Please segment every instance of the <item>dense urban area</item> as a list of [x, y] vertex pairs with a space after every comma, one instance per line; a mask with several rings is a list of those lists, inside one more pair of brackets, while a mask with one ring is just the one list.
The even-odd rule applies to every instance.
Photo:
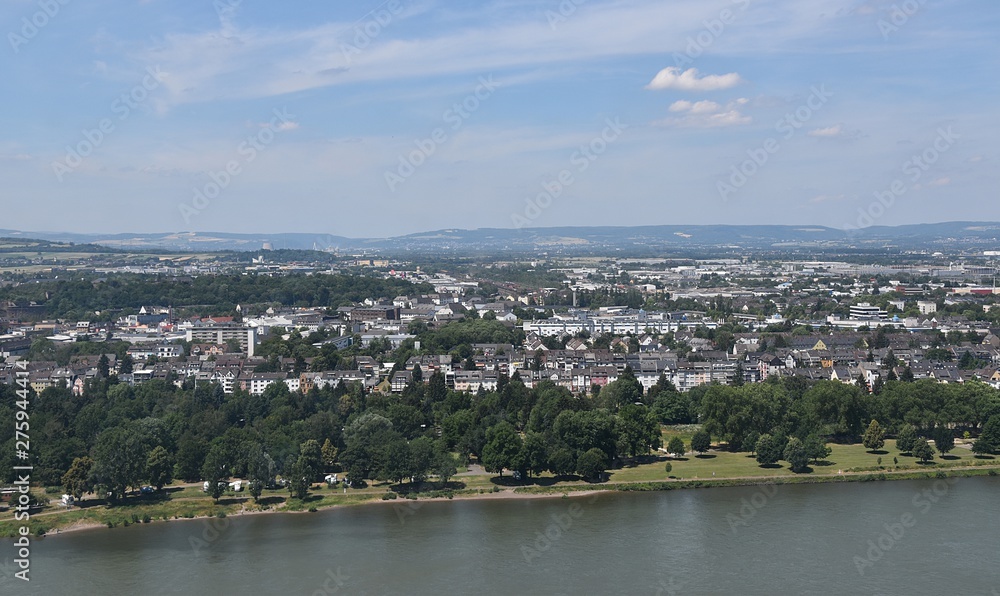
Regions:
[[[496, 257], [295, 250], [202, 253], [129, 252], [96, 246], [8, 239], [0, 242], [0, 412], [13, 420], [19, 382], [31, 392], [33, 508], [76, 517], [47, 523], [36, 514], [36, 532], [85, 520], [109, 525], [238, 510], [327, 506], [371, 498], [439, 497], [530, 487], [575, 487], [715, 477], [906, 472], [924, 467], [988, 468], [1000, 446], [1000, 318], [993, 254], [987, 251], [829, 250], [819, 260], [793, 250], [688, 252], [677, 256], [574, 256], [567, 250]], [[0, 427], [4, 483], [14, 482], [16, 431]]]

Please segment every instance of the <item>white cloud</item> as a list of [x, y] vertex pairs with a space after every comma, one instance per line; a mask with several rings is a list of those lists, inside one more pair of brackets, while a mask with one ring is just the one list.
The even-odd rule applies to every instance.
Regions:
[[678, 100], [672, 104], [669, 108], [669, 112], [685, 112], [691, 110], [693, 106], [692, 102], [685, 100]]
[[713, 101], [705, 100], [694, 102], [680, 100], [673, 103], [667, 110], [673, 113], [684, 115], [680, 117], [670, 118], [653, 123], [662, 126], [689, 128], [714, 128], [741, 125], [752, 122], [752, 117], [746, 115], [741, 112], [741, 108], [749, 102], [746, 98], [739, 98], [723, 106]]
[[824, 137], [829, 138], [845, 136], [845, 132], [840, 124], [824, 128], [819, 128], [811, 130], [807, 133], [809, 136], [818, 137]]
[[704, 100], [693, 103], [685, 100], [680, 100], [675, 102], [669, 107], [669, 111], [674, 113], [683, 112], [694, 114], [708, 114], [720, 112], [721, 107], [718, 103], [708, 100]]
[[702, 92], [729, 89], [744, 81], [737, 73], [730, 73], [722, 75], [705, 75], [699, 78], [697, 69], [693, 68], [683, 71], [678, 67], [667, 67], [659, 72], [646, 87], [646, 89], [655, 90], [674, 89], [684, 91]]
[[941, 177], [927, 183], [928, 186], [937, 187], [946, 186], [951, 183], [951, 179], [948, 177]]

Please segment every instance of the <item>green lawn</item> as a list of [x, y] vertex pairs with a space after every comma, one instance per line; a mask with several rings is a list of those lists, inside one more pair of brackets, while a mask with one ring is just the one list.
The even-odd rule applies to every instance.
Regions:
[[[669, 461], [672, 465], [671, 476], [681, 479], [698, 479], [713, 478], [727, 478], [796, 475], [789, 470], [787, 462], [780, 462], [774, 467], [763, 468], [748, 453], [734, 453], [713, 450], [704, 457], [689, 453], [679, 460], [661, 453], [656, 462], [611, 471], [610, 482], [623, 482], [657, 481], [666, 479], [665, 464]], [[887, 470], [897, 468], [893, 461], [894, 457], [898, 459], [898, 468], [920, 470], [950, 467], [995, 464], [1000, 465], [997, 460], [976, 459], [970, 450], [958, 446], [943, 460], [939, 454], [927, 465], [920, 464], [910, 455], [903, 456], [895, 449], [895, 440], [887, 440], [885, 446], [877, 453], [868, 452], [861, 444], [849, 445], [827, 444], [833, 450], [829, 458], [811, 466], [811, 470], [804, 475], [836, 475], [842, 472], [869, 470], [874, 471], [879, 467], [878, 458], [882, 459], [881, 466]], [[665, 438], [679, 434], [666, 432]]]

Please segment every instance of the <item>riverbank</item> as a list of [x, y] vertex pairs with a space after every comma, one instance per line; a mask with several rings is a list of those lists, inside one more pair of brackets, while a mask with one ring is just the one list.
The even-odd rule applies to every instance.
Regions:
[[[990, 515], [1000, 478], [979, 477], [967, 479], [812, 485], [763, 486], [640, 493], [604, 492], [530, 499], [507, 497], [448, 503], [398, 500], [321, 512], [162, 523], [149, 527], [81, 532], [32, 540], [32, 594], [62, 594], [70, 586], [82, 593], [159, 593], [167, 590], [179, 593], [346, 593], [434, 595], [455, 593], [714, 594], [774, 594], [776, 577], [786, 593], [816, 593], [831, 585], [845, 593], [951, 593], [988, 595], [1000, 582], [995, 544], [1000, 522]], [[861, 575], [855, 556], [866, 561]]]
[[[476, 488], [398, 495], [386, 486], [348, 494], [332, 490], [318, 490], [302, 501], [273, 494], [266, 494], [258, 504], [249, 497], [226, 497], [215, 503], [208, 495], [190, 496], [190, 487], [184, 487], [178, 498], [151, 502], [135, 501], [115, 506], [97, 505], [64, 511], [48, 511], [33, 515], [28, 525], [33, 535], [54, 536], [88, 530], [127, 527], [131, 525], [278, 513], [299, 514], [359, 505], [392, 504], [404, 515], [415, 510], [424, 503], [452, 500], [483, 500], [561, 498], [578, 498], [605, 492], [659, 491], [765, 485], [837, 483], [990, 476], [1000, 476], [1000, 464], [983, 462], [979, 465], [964, 466], [844, 471], [835, 474], [761, 475], [734, 477], [697, 478], [593, 483], [575, 482], [555, 483], [549, 486], [529, 485], [494, 486], [490, 489]], [[0, 537], [14, 537], [21, 523], [10, 519], [0, 520]]]

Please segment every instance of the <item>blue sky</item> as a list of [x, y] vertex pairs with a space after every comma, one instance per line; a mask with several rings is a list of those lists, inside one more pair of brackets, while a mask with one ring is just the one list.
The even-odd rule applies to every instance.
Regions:
[[1000, 5], [992, 0], [649, 0], [301, 2], [122, 0], [6, 0], [0, 8], [3, 119], [0, 147], [5, 229], [86, 232], [163, 231], [308, 232], [377, 237], [454, 227], [750, 223], [819, 224], [842, 228], [966, 219], [998, 220], [1000, 104]]

